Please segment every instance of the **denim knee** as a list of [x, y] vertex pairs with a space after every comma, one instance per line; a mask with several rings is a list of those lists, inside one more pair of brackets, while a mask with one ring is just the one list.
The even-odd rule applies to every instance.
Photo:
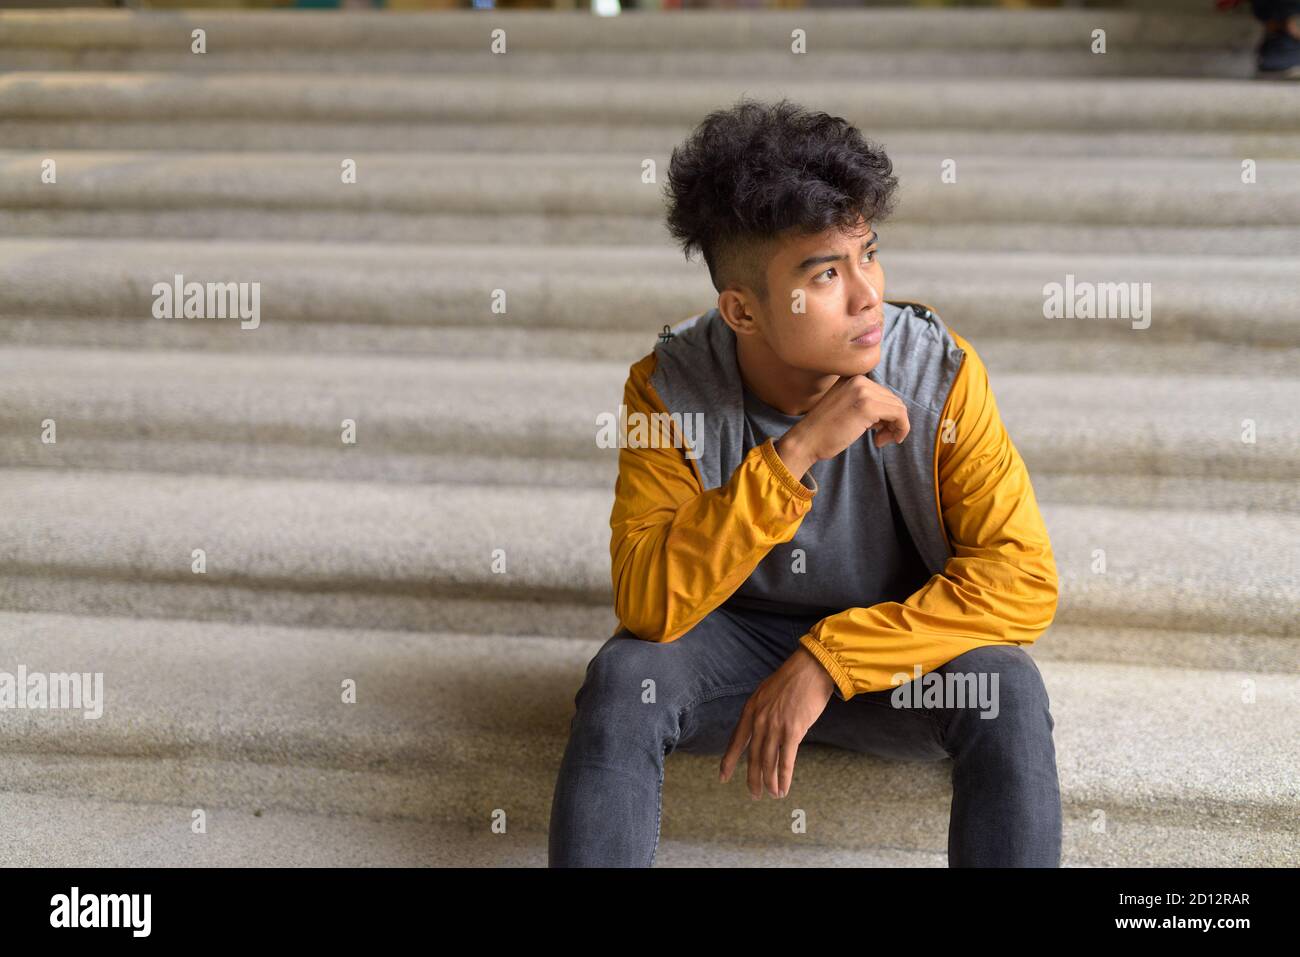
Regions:
[[[962, 707], [950, 707], [947, 713], [948, 731], [957, 726], [968, 727], [981, 733], [1024, 735], [1041, 726], [1050, 735], [1054, 728], [1054, 720], [1050, 712], [1050, 699], [1040, 671], [1031, 656], [1021, 646], [991, 645], [964, 653], [942, 667], [944, 674], [972, 675], [975, 680], [966, 679], [966, 687], [983, 687], [990, 693], [992, 708], [988, 707], [981, 696], [979, 708], [968, 702]], [[971, 712], [972, 723], [958, 720], [965, 712]], [[981, 717], [981, 712], [992, 717]]]
[[607, 640], [588, 665], [585, 679], [575, 698], [576, 712], [574, 724], [581, 718], [588, 728], [602, 734], [625, 736], [651, 730], [662, 736], [679, 732], [680, 701], [684, 701], [685, 685], [674, 677], [671, 646], [640, 640], [626, 631]]

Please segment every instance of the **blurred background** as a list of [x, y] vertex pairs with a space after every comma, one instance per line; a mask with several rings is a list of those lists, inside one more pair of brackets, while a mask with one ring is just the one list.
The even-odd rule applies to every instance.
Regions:
[[[343, 8], [405, 10], [409, 11], [471, 8], [482, 9], [549, 9], [553, 10], [596, 9], [600, 10], [715, 9], [751, 10], [805, 8], [861, 8], [906, 6], [928, 8], [984, 7], [1017, 8], [1131, 8], [1185, 10], [1196, 7], [1195, 0], [618, 0], [587, 2], [576, 0], [79, 0], [0, 0], [0, 7], [117, 7], [149, 9], [243, 8], [248, 9], [297, 8]], [[1213, 5], [1216, 0], [1205, 0], [1201, 8]]]
[[[1032, 648], [1051, 695], [1066, 823], [1066, 865], [1296, 865], [1300, 590], [1300, 117], [1294, 85], [1254, 78], [1261, 26], [1245, 3], [965, 4], [543, 4], [524, 10], [393, 0], [381, 10], [264, 3], [15, 8], [1, 0], [0, 142], [0, 670], [104, 672], [103, 718], [46, 710], [5, 711], [0, 734], [0, 864], [543, 864], [551, 793], [585, 665], [613, 630], [608, 523], [618, 454], [595, 444], [598, 416], [617, 412], [629, 366], [651, 350], [662, 327], [717, 304], [703, 262], [685, 260], [664, 231], [661, 189], [671, 151], [707, 113], [746, 94], [843, 115], [888, 150], [902, 183], [897, 214], [879, 227], [888, 298], [925, 302], [978, 349], [1051, 531], [1063, 589], [1056, 623]], [[944, 866], [951, 791], [949, 763], [911, 765], [802, 749], [790, 802], [752, 803], [741, 787], [717, 787], [714, 758], [676, 753], [667, 760], [659, 865], [835, 863]], [[1045, 287], [1071, 281], [1149, 284], [1151, 321], [1044, 319]], [[154, 318], [154, 286], [176, 278], [259, 285], [260, 319]], [[791, 801], [808, 812], [808, 833], [790, 833]]]

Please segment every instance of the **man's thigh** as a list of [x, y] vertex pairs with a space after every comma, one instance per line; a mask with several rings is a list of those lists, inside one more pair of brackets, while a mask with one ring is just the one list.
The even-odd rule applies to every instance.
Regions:
[[[710, 679], [692, 698], [682, 714], [682, 732], [676, 748], [684, 752], [721, 755], [726, 750], [746, 704], [756, 687], [801, 647], [799, 640], [819, 619], [744, 611], [719, 620], [714, 627], [682, 637], [694, 639], [695, 655], [705, 650], [703, 665]], [[887, 758], [910, 760], [940, 760], [950, 756], [943, 746], [940, 717], [930, 710], [894, 708], [891, 698], [893, 689], [872, 693], [861, 693], [846, 702], [832, 694], [822, 715], [805, 736], [804, 742], [820, 743]], [[713, 661], [713, 652], [727, 660]]]
[[[804, 742], [825, 744], [891, 759], [916, 760], [941, 760], [949, 756], [942, 743], [940, 721], [933, 711], [921, 709], [900, 709], [893, 706], [890, 691], [861, 693], [846, 701], [832, 695], [821, 715], [804, 737]], [[716, 693], [696, 702], [683, 716], [683, 733], [677, 749], [691, 753], [724, 754], [748, 698], [767, 674], [740, 688], [719, 688]]]
[[635, 687], [639, 696], [651, 680], [656, 702], [679, 713], [682, 731], [676, 746], [690, 751], [691, 737], [696, 733], [713, 738], [725, 717], [713, 703], [739, 697], [741, 707], [756, 687], [792, 655], [798, 644], [794, 626], [786, 616], [720, 606], [675, 641], [664, 643], [646, 642], [624, 629], [607, 639], [587, 667], [588, 682], [614, 683], [621, 687]]
[[1052, 721], [1040, 672], [1024, 648], [998, 644], [969, 650], [900, 687], [856, 695], [846, 702], [832, 696], [826, 710], [804, 739], [892, 758], [938, 760], [952, 755], [948, 748], [953, 722], [958, 715], [967, 712], [981, 715], [981, 719], [998, 717], [1000, 702], [1005, 698], [1011, 705], [1002, 725], [1012, 727], [1018, 714], [1035, 709], [1044, 711], [1050, 729]]
[[[897, 760], [941, 760], [950, 756], [944, 747], [941, 716], [924, 709], [896, 708], [892, 699], [894, 688], [872, 692], [860, 692], [846, 702], [833, 693], [822, 714], [805, 735], [804, 742], [826, 744], [857, 752]], [[795, 619], [796, 639], [810, 631], [819, 618]]]
[[827, 744], [853, 751], [896, 760], [941, 760], [950, 756], [943, 746], [940, 721], [933, 711], [921, 708], [897, 708], [893, 702], [893, 689], [874, 692], [862, 692], [845, 701], [833, 695], [822, 715], [805, 736], [804, 742]]

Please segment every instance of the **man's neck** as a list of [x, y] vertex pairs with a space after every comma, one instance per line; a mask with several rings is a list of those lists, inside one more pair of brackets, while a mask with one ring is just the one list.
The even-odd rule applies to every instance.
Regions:
[[757, 336], [737, 336], [736, 358], [743, 383], [760, 401], [786, 415], [799, 416], [806, 414], [838, 379], [837, 375], [812, 372], [790, 366], [783, 361]]

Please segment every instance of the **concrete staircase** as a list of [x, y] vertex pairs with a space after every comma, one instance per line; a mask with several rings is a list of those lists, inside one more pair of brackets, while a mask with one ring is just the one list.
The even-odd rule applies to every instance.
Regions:
[[[640, 183], [644, 158], [658, 166], [703, 114], [745, 93], [791, 99], [849, 117], [890, 150], [904, 183], [898, 215], [880, 228], [891, 297], [927, 301], [979, 349], [1051, 530], [1064, 590], [1056, 624], [1033, 648], [1053, 699], [1068, 865], [1295, 865], [1300, 859], [1297, 610], [1300, 605], [1300, 113], [1287, 86], [1247, 81], [1255, 25], [1244, 15], [886, 10], [597, 18], [580, 15], [0, 12], [0, 151], [0, 670], [105, 672], [106, 714], [95, 721], [67, 711], [0, 711], [0, 861], [11, 864], [542, 865], [554, 778], [586, 662], [612, 630], [607, 524], [617, 457], [593, 442], [596, 413], [616, 409], [628, 366], [651, 349], [660, 327], [713, 305], [703, 264], [684, 262], [663, 231], [658, 186]], [[717, 785], [716, 758], [680, 753], [669, 757], [658, 865], [945, 865], [950, 764], [898, 763], [807, 745], [787, 801], [751, 802], [741, 784]], [[1042, 319], [1042, 286], [1065, 278], [1152, 283], [1153, 323]], [[193, 280], [260, 282], [262, 323], [152, 317], [152, 286], [177, 274]], [[494, 26], [507, 29], [509, 55], [485, 52]], [[809, 55], [786, 53], [793, 28], [808, 30]], [[208, 30], [208, 54], [188, 53], [193, 28]], [[957, 159], [958, 184], [939, 183], [942, 159]], [[790, 834], [792, 808], [808, 812], [808, 834]], [[1108, 54], [1087, 52], [1096, 27], [1107, 29]], [[506, 316], [488, 308], [495, 288], [509, 291]], [[190, 832], [193, 809], [208, 811], [207, 834]], [[356, 420], [357, 444], [340, 442], [341, 420]], [[357, 161], [357, 184], [339, 182], [344, 159]], [[1241, 183], [1242, 160], [1256, 160], [1258, 182]], [[340, 703], [344, 680], [357, 682], [357, 703]], [[58, 442], [41, 442], [43, 420], [56, 420]], [[55, 160], [57, 184], [40, 182], [44, 160]]]

